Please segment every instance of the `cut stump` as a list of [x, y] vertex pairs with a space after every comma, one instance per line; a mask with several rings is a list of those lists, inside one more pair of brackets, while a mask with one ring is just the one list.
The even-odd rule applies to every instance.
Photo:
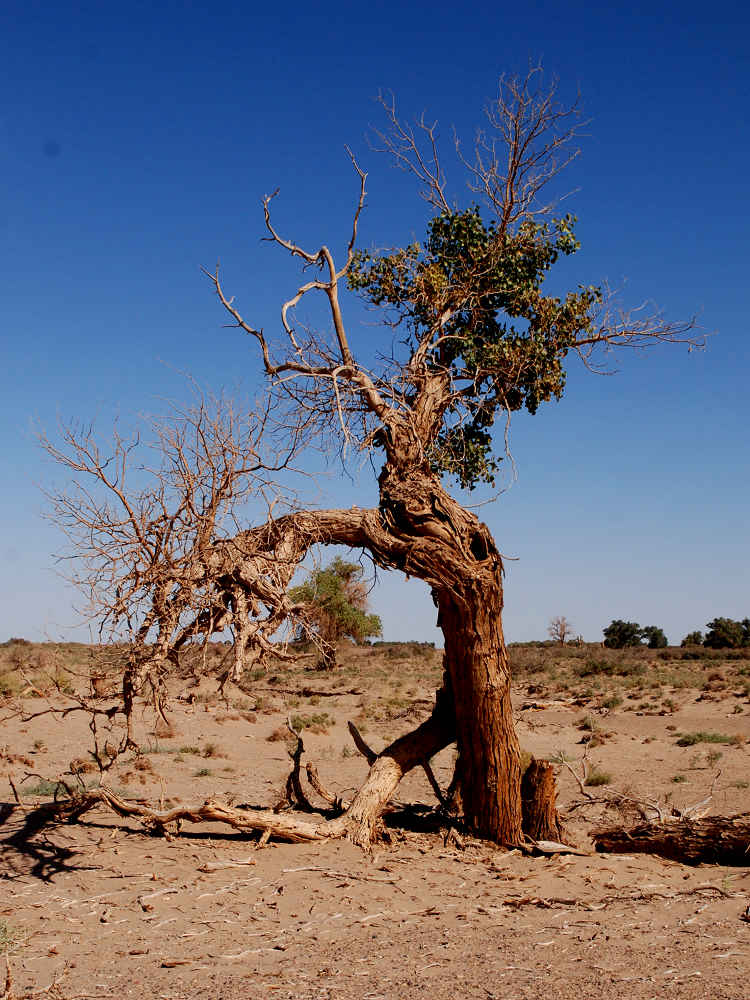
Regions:
[[523, 775], [521, 787], [522, 811], [522, 827], [524, 835], [536, 841], [541, 840], [560, 842], [565, 842], [566, 834], [556, 808], [556, 787], [553, 767], [549, 762], [532, 758], [531, 762]]

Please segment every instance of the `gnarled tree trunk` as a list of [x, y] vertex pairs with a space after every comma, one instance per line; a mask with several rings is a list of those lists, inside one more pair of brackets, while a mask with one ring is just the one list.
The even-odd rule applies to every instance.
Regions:
[[475, 834], [500, 843], [515, 844], [521, 839], [521, 774], [520, 753], [512, 715], [509, 668], [501, 627], [502, 597], [498, 586], [488, 586], [484, 579], [469, 587], [461, 594], [445, 592], [438, 595], [440, 611], [439, 621], [445, 637], [445, 666], [450, 676], [454, 699], [458, 751], [457, 772], [465, 823]]
[[[393, 432], [387, 444], [387, 460], [379, 479], [380, 501], [377, 509], [308, 511], [285, 515], [215, 546], [206, 560], [206, 572], [218, 578], [222, 587], [244, 592], [248, 608], [258, 599], [275, 607], [266, 623], [269, 634], [282, 617], [283, 595], [295, 569], [312, 544], [339, 544], [368, 550], [377, 564], [423, 580], [431, 587], [445, 641], [444, 666], [445, 689], [430, 720], [388, 748], [373, 763], [370, 774], [345, 815], [315, 835], [346, 835], [360, 843], [372, 836], [384, 808], [404, 774], [455, 740], [458, 748], [456, 783], [465, 823], [473, 834], [507, 845], [522, 841], [520, 755], [512, 717], [509, 668], [502, 630], [502, 561], [487, 527], [448, 495], [424, 458], [421, 447]], [[124, 691], [127, 710], [149, 671], [140, 662], [127, 672]], [[257, 627], [239, 633], [239, 657], [262, 631]]]
[[[424, 462], [405, 467], [390, 461], [380, 476], [381, 501], [380, 510], [389, 534], [407, 542], [399, 568], [428, 582], [439, 610], [438, 623], [445, 637], [444, 670], [453, 697], [458, 751], [457, 776], [465, 823], [474, 834], [500, 843], [515, 844], [521, 840], [521, 776], [520, 753], [513, 720], [510, 693], [510, 671], [502, 632], [502, 561], [488, 528], [448, 495]], [[392, 443], [388, 453], [398, 459], [408, 454], [408, 448]]]

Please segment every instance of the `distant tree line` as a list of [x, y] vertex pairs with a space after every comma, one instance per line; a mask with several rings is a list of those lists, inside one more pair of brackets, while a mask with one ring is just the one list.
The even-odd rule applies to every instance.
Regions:
[[[681, 642], [682, 647], [699, 645], [714, 649], [750, 647], [750, 617], [739, 621], [724, 617], [718, 617], [706, 624], [706, 634], [698, 630], [690, 632]], [[637, 623], [614, 619], [603, 631], [604, 637], [604, 645], [609, 648], [619, 649], [646, 645], [652, 649], [665, 648], [668, 644], [667, 638], [662, 629], [656, 626], [642, 626]]]
[[642, 626], [637, 623], [620, 620], [614, 620], [603, 630], [604, 638], [604, 646], [617, 649], [646, 645], [653, 650], [667, 647], [668, 643], [666, 635], [660, 627], [654, 626]]
[[750, 618], [747, 617], [740, 622], [726, 617], [718, 617], [706, 624], [707, 633], [705, 637], [701, 631], [690, 632], [682, 641], [681, 646], [702, 645], [712, 649], [750, 647]]

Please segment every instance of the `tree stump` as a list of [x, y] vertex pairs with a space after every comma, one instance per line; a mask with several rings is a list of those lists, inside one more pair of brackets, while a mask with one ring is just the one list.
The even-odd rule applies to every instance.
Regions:
[[566, 834], [556, 808], [556, 790], [553, 766], [546, 761], [533, 759], [523, 775], [521, 787], [522, 811], [522, 828], [525, 835], [534, 840], [546, 840], [564, 843]]
[[112, 686], [109, 678], [105, 675], [93, 674], [90, 679], [92, 697], [103, 698], [110, 696]]

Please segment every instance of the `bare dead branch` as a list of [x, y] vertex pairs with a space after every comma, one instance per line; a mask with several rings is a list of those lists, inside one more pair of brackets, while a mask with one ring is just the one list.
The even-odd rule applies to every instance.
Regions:
[[457, 141], [459, 154], [470, 173], [470, 189], [483, 196], [487, 204], [498, 217], [500, 233], [509, 233], [522, 223], [551, 213], [557, 199], [541, 200], [542, 192], [581, 153], [574, 143], [586, 123], [582, 119], [579, 97], [571, 106], [557, 100], [558, 81], [554, 78], [547, 84], [541, 65], [531, 67], [525, 76], [500, 77], [497, 98], [485, 108], [487, 128], [478, 130], [475, 140], [472, 160], [463, 157]]
[[429, 123], [424, 113], [411, 125], [404, 123], [399, 117], [396, 110], [395, 97], [391, 92], [388, 96], [381, 92], [376, 99], [384, 111], [389, 124], [389, 131], [383, 131], [373, 128], [372, 133], [382, 145], [374, 149], [389, 153], [398, 168], [412, 174], [420, 184], [419, 193], [421, 197], [439, 211], [451, 212], [451, 207], [446, 198], [446, 179], [439, 156], [437, 122]]

